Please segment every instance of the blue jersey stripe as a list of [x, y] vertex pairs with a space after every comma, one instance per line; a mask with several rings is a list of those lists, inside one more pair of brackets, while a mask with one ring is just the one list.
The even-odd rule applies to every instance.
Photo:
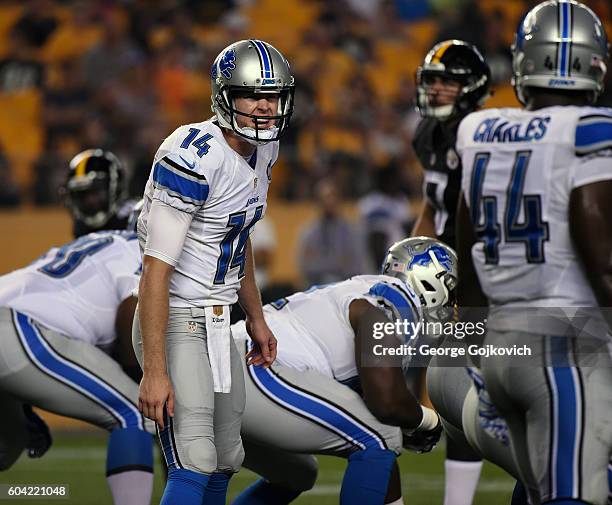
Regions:
[[344, 413], [335, 406], [313, 395], [308, 394], [293, 387], [278, 376], [271, 370], [258, 366], [249, 366], [251, 375], [263, 392], [274, 401], [279, 402], [286, 408], [303, 417], [308, 418], [334, 432], [350, 443], [358, 446], [362, 449], [374, 448], [387, 449], [384, 441], [377, 437], [364, 426], [358, 424], [356, 420]]
[[209, 187], [206, 181], [197, 182], [186, 178], [177, 173], [166, 168], [162, 163], [159, 162], [154, 165], [153, 177], [153, 181], [168, 189], [194, 201], [204, 203], [208, 197]]
[[575, 147], [586, 147], [593, 144], [597, 144], [601, 142], [612, 141], [612, 117], [609, 121], [603, 120], [600, 122], [594, 122], [589, 124], [581, 125], [579, 124], [576, 129], [575, 142]]
[[263, 78], [272, 78], [271, 65], [270, 59], [266, 48], [262, 42], [258, 40], [254, 40], [255, 45], [259, 52], [264, 66], [264, 73]]
[[15, 326], [18, 330], [21, 342], [25, 347], [30, 358], [34, 360], [35, 364], [44, 371], [58, 380], [79, 391], [111, 413], [118, 419], [123, 428], [131, 426], [143, 429], [143, 425], [141, 416], [135, 405], [125, 398], [117, 391], [91, 374], [85, 369], [63, 358], [50, 347], [28, 317], [21, 313], [13, 310]]

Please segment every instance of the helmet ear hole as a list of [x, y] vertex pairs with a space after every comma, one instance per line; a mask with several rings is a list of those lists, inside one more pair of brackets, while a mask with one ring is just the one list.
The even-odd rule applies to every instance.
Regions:
[[[422, 285], [425, 289], [427, 291], [435, 292], [436, 290], [429, 282], [425, 280], [421, 280], [421, 283]], [[431, 301], [435, 302], [435, 299]]]

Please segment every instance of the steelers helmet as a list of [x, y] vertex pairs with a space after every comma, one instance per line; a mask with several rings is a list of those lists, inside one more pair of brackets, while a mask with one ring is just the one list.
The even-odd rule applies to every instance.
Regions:
[[[491, 73], [488, 65], [481, 54], [475, 46], [460, 40], [447, 40], [438, 43], [428, 52], [422, 64], [417, 70], [416, 76], [417, 96], [417, 107], [422, 117], [433, 117], [444, 121], [450, 118], [466, 114], [482, 106], [490, 94]], [[428, 88], [436, 77], [457, 81], [461, 86], [459, 93], [453, 103], [446, 105], [436, 105], [431, 103], [428, 94]]]
[[88, 149], [77, 154], [70, 162], [67, 179], [61, 191], [65, 203], [75, 220], [79, 221], [89, 228], [94, 229], [102, 228], [117, 212], [126, 197], [126, 178], [124, 169], [118, 158], [111, 151], [100, 149]]
[[[220, 126], [230, 130], [253, 144], [260, 144], [278, 140], [286, 130], [293, 112], [294, 80], [287, 60], [275, 47], [261, 40], [251, 39], [236, 42], [224, 48], [214, 61], [211, 69], [212, 109]], [[270, 116], [259, 116], [241, 112], [236, 109], [234, 101], [237, 96], [274, 94], [279, 96], [277, 112]], [[240, 115], [254, 120], [255, 127], [240, 127], [236, 121]], [[267, 128], [259, 127], [260, 122], [275, 121], [274, 126]]]
[[420, 299], [425, 315], [434, 320], [447, 320], [452, 314], [456, 298], [456, 288], [458, 280], [458, 259], [454, 250], [439, 240], [427, 237], [419, 236], [405, 239], [393, 244], [388, 250], [381, 269], [382, 274], [398, 278], [410, 286]]
[[517, 97], [521, 103], [526, 104], [530, 87], [560, 90], [586, 92], [590, 102], [594, 102], [603, 90], [609, 52], [609, 46], [605, 30], [599, 18], [590, 8], [574, 0], [549, 0], [539, 4], [528, 12], [519, 25], [512, 48], [513, 60], [513, 76], [512, 81]]

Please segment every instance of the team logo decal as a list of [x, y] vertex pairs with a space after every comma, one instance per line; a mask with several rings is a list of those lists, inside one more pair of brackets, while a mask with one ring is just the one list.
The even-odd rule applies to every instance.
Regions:
[[235, 60], [235, 49], [231, 49], [226, 51], [219, 62], [219, 70], [222, 75], [227, 79], [231, 79], [232, 74], [231, 71], [236, 69]]
[[223, 315], [223, 307], [218, 305], [214, 305], [216, 306], [213, 306], [213, 313], [215, 316], [219, 316]]
[[452, 170], [456, 170], [459, 165], [459, 158], [457, 154], [453, 148], [451, 148], [447, 151], [446, 160], [447, 166]]
[[425, 266], [431, 263], [432, 259], [430, 253], [434, 254], [441, 266], [442, 266], [448, 271], [450, 271], [452, 263], [450, 256], [445, 249], [437, 245], [435, 245], [427, 248], [424, 252], [420, 253], [414, 254], [407, 268], [410, 269], [415, 265]]

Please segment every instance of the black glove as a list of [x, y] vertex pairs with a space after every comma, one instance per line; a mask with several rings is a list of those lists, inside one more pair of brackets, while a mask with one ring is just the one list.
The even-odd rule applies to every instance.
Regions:
[[419, 453], [426, 453], [431, 451], [435, 447], [439, 440], [443, 431], [441, 423], [439, 419], [436, 427], [430, 430], [426, 431], [402, 430], [403, 440], [403, 448]]
[[39, 458], [43, 456], [52, 445], [52, 438], [49, 429], [44, 420], [34, 413], [31, 406], [23, 404], [23, 410], [27, 421], [26, 425], [28, 432], [28, 439], [26, 445], [29, 458]]

